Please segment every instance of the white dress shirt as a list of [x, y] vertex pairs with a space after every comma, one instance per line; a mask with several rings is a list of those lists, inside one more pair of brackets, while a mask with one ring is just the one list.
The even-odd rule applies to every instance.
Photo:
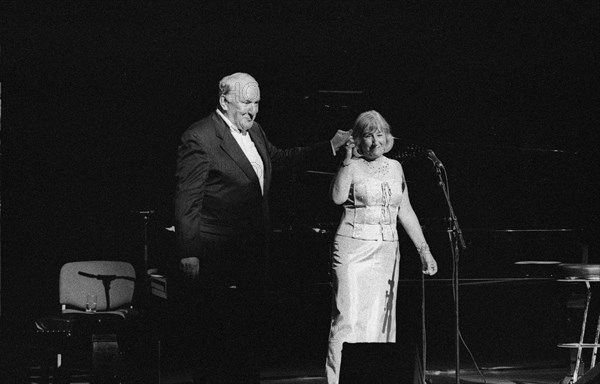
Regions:
[[228, 125], [233, 136], [248, 159], [252, 166], [259, 180], [262, 194], [264, 191], [264, 164], [249, 134], [241, 132], [221, 111], [217, 109], [217, 112], [226, 123]]

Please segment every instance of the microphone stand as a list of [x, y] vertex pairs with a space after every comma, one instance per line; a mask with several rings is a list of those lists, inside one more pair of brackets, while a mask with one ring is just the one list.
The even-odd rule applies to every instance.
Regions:
[[141, 286], [143, 291], [142, 300], [147, 305], [147, 297], [150, 293], [150, 283], [148, 277], [148, 260], [149, 256], [148, 237], [148, 225], [151, 215], [156, 212], [153, 210], [141, 210], [139, 211], [133, 211], [133, 213], [136, 213], [142, 216], [143, 220], [143, 266]]
[[[150, 311], [152, 294], [151, 287], [151, 280], [148, 271], [149, 248], [148, 243], [148, 226], [151, 215], [156, 212], [153, 210], [140, 210], [134, 212], [142, 216], [143, 220], [143, 260], [142, 283], [141, 306], [145, 313], [145, 314]], [[161, 384], [161, 339], [159, 332], [155, 332], [154, 325], [150, 325], [153, 334], [157, 334], [156, 346], [157, 350], [157, 360], [156, 383]], [[155, 323], [151, 322], [149, 323], [153, 324]]]
[[147, 274], [148, 268], [148, 224], [150, 216], [155, 211], [151, 210], [146, 210], [148, 211], [140, 211], [139, 213], [143, 216], [144, 224], [144, 276], [148, 275]]
[[460, 384], [460, 338], [459, 315], [459, 276], [458, 272], [459, 268], [459, 256], [460, 250], [466, 250], [466, 245], [459, 224], [450, 200], [449, 192], [441, 172], [444, 166], [440, 163], [436, 165], [436, 171], [439, 181], [439, 185], [442, 189], [449, 209], [449, 226], [448, 233], [453, 255], [453, 270], [452, 279], [453, 293], [455, 305], [455, 345], [456, 367], [456, 384]]

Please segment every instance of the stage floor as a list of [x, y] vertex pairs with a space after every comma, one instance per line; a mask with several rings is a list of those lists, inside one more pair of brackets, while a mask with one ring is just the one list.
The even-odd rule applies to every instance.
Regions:
[[[513, 365], [481, 366], [479, 370], [468, 367], [461, 369], [458, 378], [461, 384], [471, 383], [492, 384], [568, 384], [571, 377], [570, 367], [560, 362], [546, 361], [547, 362], [530, 363]], [[315, 362], [303, 362], [295, 361], [292, 356], [288, 362], [270, 366], [264, 368], [261, 374], [261, 384], [326, 384], [323, 364]], [[444, 364], [433, 364], [427, 367], [426, 384], [451, 384], [456, 383], [457, 377], [455, 368]], [[144, 384], [192, 384], [191, 373], [186, 369], [164, 369], [158, 374]], [[34, 384], [40, 383], [37, 367], [30, 367], [29, 383]], [[89, 377], [85, 375], [72, 377], [72, 384], [90, 384]], [[399, 384], [411, 384], [415, 382], [413, 378], [407, 378], [407, 381]], [[142, 383], [133, 379], [132, 384]]]
[[[459, 377], [460, 383], [513, 384], [559, 384], [568, 381], [569, 367], [549, 366], [505, 366], [481, 368], [480, 372], [470, 369], [461, 369]], [[261, 384], [327, 384], [323, 372], [323, 368], [315, 366], [295, 367], [291, 365], [287, 367], [272, 367], [264, 371], [261, 378]], [[427, 383], [434, 384], [450, 384], [455, 383], [457, 378], [455, 369], [442, 370], [428, 369], [426, 376]], [[191, 376], [185, 372], [176, 372], [178, 373], [163, 374], [161, 378], [161, 384], [176, 384], [191, 383]]]
[[[568, 384], [571, 377], [571, 369], [568, 361], [560, 360], [549, 361], [537, 360], [533, 357], [528, 361], [518, 364], [481, 365], [479, 369], [475, 369], [473, 364], [465, 360], [458, 376], [460, 383], [507, 384]], [[303, 359], [292, 355], [264, 367], [261, 374], [261, 384], [326, 384], [324, 362], [319, 359]], [[165, 361], [160, 371], [156, 370], [145, 378], [143, 384], [192, 384], [191, 374], [187, 368], [169, 366]], [[449, 360], [428, 363], [426, 374], [426, 384], [451, 384], [456, 383], [457, 377], [453, 355]], [[38, 367], [29, 367], [29, 383], [34, 384], [41, 383]], [[83, 375], [72, 377], [72, 384], [89, 384], [89, 376]], [[399, 384], [411, 384], [415, 382], [412, 377], [408, 377], [406, 381]], [[143, 383], [136, 379], [129, 379], [126, 383], [137, 384]]]
[[[474, 364], [465, 356], [461, 356], [462, 361], [459, 378], [460, 383], [505, 384], [567, 384], [572, 375], [569, 359], [542, 359], [532, 356], [524, 361], [518, 363], [505, 361], [507, 365], [497, 361], [496, 364], [481, 364], [477, 370]], [[290, 356], [286, 359], [281, 359], [263, 367], [261, 378], [261, 384], [326, 384], [324, 362], [314, 356], [307, 358]], [[448, 384], [457, 383], [456, 362], [453, 353], [445, 359], [428, 362], [426, 369], [426, 383], [431, 384]], [[191, 376], [184, 368], [170, 372], [163, 370], [160, 381], [161, 384], [184, 384], [191, 383]], [[414, 379], [410, 378], [404, 384], [412, 384]]]

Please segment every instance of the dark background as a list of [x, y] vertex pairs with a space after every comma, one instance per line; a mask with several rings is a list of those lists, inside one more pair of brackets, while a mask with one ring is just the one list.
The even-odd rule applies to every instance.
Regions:
[[[210, 2], [2, 2], [2, 318], [19, 324], [56, 310], [58, 269], [65, 261], [110, 258], [132, 260], [139, 268], [143, 255], [143, 219], [138, 210], [155, 210], [149, 224], [151, 263], [159, 265], [172, 255], [170, 234], [163, 229], [171, 225], [175, 153], [179, 136], [189, 125], [215, 109], [218, 80], [236, 70], [251, 73], [261, 85], [261, 109], [258, 119], [274, 144], [284, 147], [329, 139], [337, 129], [349, 129], [358, 113], [376, 108], [388, 120], [398, 140], [391, 155], [403, 160], [412, 200], [441, 266], [440, 279], [449, 277], [451, 261], [445, 232], [447, 208], [430, 161], [423, 157], [402, 157], [402, 151], [413, 144], [433, 149], [446, 166], [453, 205], [470, 247], [461, 260], [466, 278], [515, 276], [514, 262], [524, 259], [579, 262], [587, 245], [591, 261], [598, 260], [598, 118], [599, 6], [596, 0], [531, 2], [519, 3], [497, 0], [480, 2], [399, 1], [384, 3], [278, 2], [271, 4], [224, 1], [217, 5]], [[327, 283], [329, 237], [340, 212], [328, 200], [329, 168], [300, 172], [277, 172], [272, 196], [274, 235], [273, 287], [285, 287]], [[360, 91], [360, 93], [327, 93], [322, 91]], [[411, 246], [403, 245], [409, 261]], [[505, 229], [534, 231], [514, 233]]]

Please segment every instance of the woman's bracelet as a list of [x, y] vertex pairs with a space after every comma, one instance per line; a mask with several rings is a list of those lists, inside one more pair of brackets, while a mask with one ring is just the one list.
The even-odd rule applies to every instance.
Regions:
[[424, 254], [429, 253], [429, 254], [431, 253], [429, 247], [427, 243], [423, 243], [419, 246], [417, 246], [417, 251], [421, 256]]

